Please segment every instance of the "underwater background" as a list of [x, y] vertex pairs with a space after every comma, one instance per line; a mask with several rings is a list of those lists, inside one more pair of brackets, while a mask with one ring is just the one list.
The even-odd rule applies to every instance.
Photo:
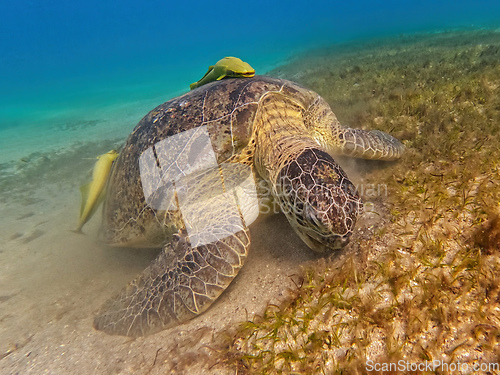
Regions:
[[[151, 1], [144, 4], [132, 1], [92, 1], [80, 2], [20, 0], [0, 2], [0, 128], [40, 123], [49, 118], [88, 116], [90, 112], [131, 102], [173, 97], [185, 91], [189, 83], [197, 80], [207, 67], [224, 56], [237, 56], [250, 63], [261, 75], [298, 52], [329, 44], [420, 31], [441, 31], [454, 28], [491, 27], [499, 25], [500, 4], [495, 0], [457, 1], [319, 1], [309, 4], [299, 1], [253, 1], [248, 3], [191, 1], [187, 2]], [[112, 116], [121, 116], [119, 111]]]
[[[89, 0], [84, 2], [22, 0], [0, 2], [0, 374], [34, 373], [131, 374], [201, 373], [219, 374], [262, 373], [365, 373], [367, 360], [382, 362], [435, 360], [472, 365], [496, 363], [500, 357], [500, 43], [500, 2], [495, 0], [461, 1], [325, 1], [179, 2], [154, 0], [147, 2]], [[263, 216], [251, 227], [252, 247], [244, 268], [209, 311], [187, 323], [148, 337], [133, 339], [103, 334], [92, 327], [94, 315], [103, 302], [145, 268], [158, 253], [158, 249], [112, 248], [97, 240], [101, 219], [98, 213], [84, 227], [85, 236], [71, 232], [78, 224], [81, 185], [89, 181], [96, 156], [120, 147], [140, 119], [155, 106], [189, 90], [189, 84], [200, 79], [209, 67], [224, 56], [237, 56], [250, 63], [257, 73], [292, 80], [322, 95], [342, 123], [357, 128], [383, 130], [404, 142], [407, 152], [398, 162], [384, 162], [337, 159], [355, 185], [360, 187], [365, 210], [347, 247], [326, 257], [312, 253], [293, 232], [283, 215]], [[471, 367], [455, 373], [471, 374]], [[448, 373], [440, 367], [434, 373]]]

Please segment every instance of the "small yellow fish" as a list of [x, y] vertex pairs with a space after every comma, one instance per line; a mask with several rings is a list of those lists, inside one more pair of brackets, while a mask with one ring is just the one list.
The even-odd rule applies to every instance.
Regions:
[[82, 228], [85, 224], [93, 215], [104, 199], [105, 195], [105, 188], [111, 171], [111, 167], [114, 161], [118, 156], [117, 151], [112, 150], [107, 153], [97, 157], [98, 161], [95, 164], [93, 171], [92, 181], [85, 185], [81, 186], [82, 201], [80, 213], [79, 224], [77, 228], [73, 231], [80, 233], [82, 232]]
[[190, 85], [191, 90], [213, 81], [220, 80], [226, 77], [253, 77], [255, 74], [255, 70], [247, 63], [238, 58], [234, 57], [225, 57], [217, 62], [214, 66], [210, 66], [206, 74], [198, 81]]

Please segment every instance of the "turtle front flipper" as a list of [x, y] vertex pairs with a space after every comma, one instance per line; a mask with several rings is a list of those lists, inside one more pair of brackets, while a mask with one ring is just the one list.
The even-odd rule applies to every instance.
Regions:
[[385, 161], [395, 160], [401, 157], [406, 147], [398, 140], [392, 136], [384, 132], [377, 130], [370, 130], [370, 131], [358, 129], [342, 128], [339, 134], [340, 149], [343, 155], [367, 159], [387, 160]]
[[191, 319], [205, 311], [228, 286], [243, 265], [250, 242], [248, 229], [245, 228], [238, 232], [212, 243], [198, 246], [193, 248], [184, 230], [165, 246], [158, 257], [134, 280], [117, 295], [106, 302], [94, 320], [94, 327], [107, 333], [135, 337], [149, 335], [179, 324]]
[[342, 125], [325, 100], [317, 96], [312, 105], [304, 112], [304, 120], [307, 128], [312, 130], [313, 136], [318, 143], [329, 153], [333, 156], [341, 154], [352, 157], [390, 161], [400, 158], [404, 152], [405, 146], [398, 140], [392, 136], [382, 131], [376, 130], [369, 130], [353, 129]]
[[246, 193], [253, 188], [253, 176], [249, 167], [241, 164], [223, 164], [178, 178], [167, 187], [163, 186], [158, 193], [165, 201], [152, 198], [151, 202], [159, 208], [163, 207], [173, 198], [177, 205], [177, 225], [179, 232], [163, 249], [160, 254], [149, 267], [118, 294], [105, 303], [94, 321], [94, 327], [107, 333], [134, 337], [148, 335], [179, 324], [191, 319], [206, 310], [228, 286], [242, 267], [250, 245], [249, 232], [247, 226], [255, 218], [256, 198]]

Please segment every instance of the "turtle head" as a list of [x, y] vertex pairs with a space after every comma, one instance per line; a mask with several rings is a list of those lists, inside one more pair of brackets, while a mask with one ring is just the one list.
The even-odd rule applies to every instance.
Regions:
[[341, 248], [347, 244], [354, 228], [357, 217], [362, 209], [362, 203], [354, 185], [347, 178], [343, 171], [330, 155], [320, 150], [309, 148], [304, 151], [280, 171], [276, 186], [277, 197], [281, 207], [292, 227], [302, 240], [313, 250], [319, 252], [325, 252]]

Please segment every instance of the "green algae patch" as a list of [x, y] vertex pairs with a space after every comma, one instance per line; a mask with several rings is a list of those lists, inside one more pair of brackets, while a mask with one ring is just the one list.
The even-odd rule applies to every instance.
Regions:
[[[225, 363], [230, 365], [239, 373], [302, 373], [307, 374], [366, 373], [368, 363], [422, 363], [435, 360], [450, 366], [461, 362], [461, 374], [477, 365], [499, 362], [500, 353], [500, 150], [500, 33], [492, 31], [472, 31], [404, 37], [367, 44], [340, 46], [303, 57], [270, 74], [296, 81], [316, 91], [328, 101], [342, 123], [356, 128], [379, 129], [400, 138], [407, 147], [406, 156], [382, 169], [379, 162], [360, 167], [362, 184], [385, 184], [388, 194], [371, 198], [368, 206], [374, 208], [365, 215], [379, 215], [377, 225], [363, 224], [363, 218], [351, 243], [339, 256], [335, 254], [304, 270], [303, 281], [294, 292], [294, 297], [277, 306], [269, 305], [264, 313], [244, 323], [221, 352]], [[440, 366], [432, 373], [446, 373]]]

